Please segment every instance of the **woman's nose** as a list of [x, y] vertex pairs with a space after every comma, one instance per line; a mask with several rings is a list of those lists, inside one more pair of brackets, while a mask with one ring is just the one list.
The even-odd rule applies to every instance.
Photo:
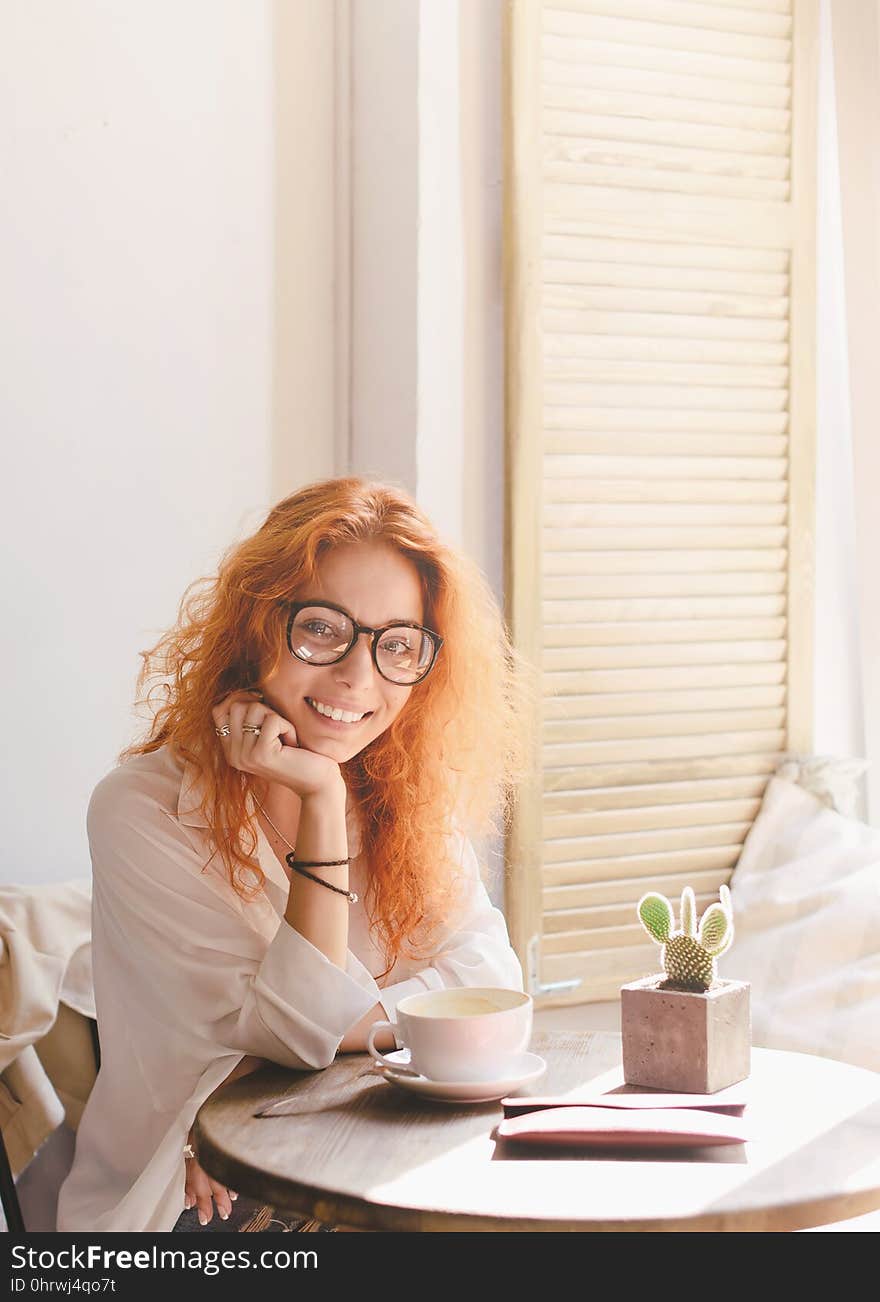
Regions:
[[337, 665], [335, 675], [338, 681], [342, 682], [353, 688], [363, 688], [372, 684], [375, 668], [372, 657], [369, 633], [360, 633], [354, 646], [342, 662]]

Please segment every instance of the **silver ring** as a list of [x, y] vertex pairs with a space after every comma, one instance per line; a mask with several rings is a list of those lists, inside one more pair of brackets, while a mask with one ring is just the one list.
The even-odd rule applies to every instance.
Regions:
[[218, 737], [228, 737], [230, 734], [230, 728], [228, 724], [224, 724], [220, 727], [215, 727], [215, 732]]
[[187, 1143], [184, 1147], [183, 1152], [186, 1160], [195, 1159], [196, 1155], [194, 1150], [191, 1144]]
[[247, 724], [242, 724], [242, 732], [248, 732], [258, 737], [261, 733], [261, 728], [259, 725]]

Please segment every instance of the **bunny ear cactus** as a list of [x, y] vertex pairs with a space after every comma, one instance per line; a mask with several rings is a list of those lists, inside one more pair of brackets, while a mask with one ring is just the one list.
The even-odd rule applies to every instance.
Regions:
[[695, 896], [691, 887], [684, 887], [681, 898], [681, 930], [675, 931], [672, 905], [666, 897], [652, 892], [643, 896], [638, 905], [639, 920], [651, 938], [662, 946], [661, 959], [666, 975], [664, 987], [703, 992], [711, 988], [716, 978], [715, 960], [730, 948], [734, 933], [730, 892], [726, 885], [721, 885], [721, 902], [711, 904], [704, 913], [697, 928]]

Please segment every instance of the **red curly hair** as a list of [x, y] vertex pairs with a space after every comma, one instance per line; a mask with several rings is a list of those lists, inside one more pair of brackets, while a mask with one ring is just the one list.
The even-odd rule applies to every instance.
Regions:
[[403, 489], [356, 476], [313, 482], [277, 503], [256, 533], [228, 550], [215, 577], [195, 581], [184, 594], [176, 625], [142, 656], [138, 694], [149, 684], [144, 700], [153, 712], [148, 736], [123, 751], [119, 761], [166, 746], [198, 769], [205, 792], [203, 808], [212, 852], [221, 854], [233, 887], [246, 902], [260, 894], [265, 877], [256, 857], [257, 833], [248, 799], [253, 779], [229, 765], [216, 742], [211, 709], [233, 690], [257, 686], [286, 653], [284, 604], [313, 588], [320, 558], [333, 547], [358, 542], [388, 543], [416, 567], [421, 581], [426, 624], [446, 639], [431, 674], [413, 689], [418, 707], [403, 710], [386, 731], [339, 768], [361, 815], [362, 851], [371, 870], [365, 904], [391, 970], [404, 945], [431, 953], [435, 931], [448, 917], [459, 867], [449, 857], [449, 833], [456, 824], [467, 836], [502, 832], [510, 818], [517, 786], [530, 765], [539, 690], [533, 670], [512, 647], [505, 622], [486, 578], [469, 558], [441, 541], [427, 516]]

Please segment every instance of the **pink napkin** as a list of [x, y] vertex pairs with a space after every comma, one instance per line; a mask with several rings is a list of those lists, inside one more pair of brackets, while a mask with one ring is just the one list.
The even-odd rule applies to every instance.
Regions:
[[627, 1092], [595, 1094], [588, 1088], [575, 1089], [563, 1095], [551, 1096], [508, 1096], [501, 1100], [504, 1116], [511, 1117], [548, 1108], [573, 1107], [597, 1107], [633, 1110], [654, 1109], [696, 1109], [741, 1116], [746, 1106], [747, 1098], [745, 1088], [730, 1087], [715, 1094], [705, 1095], [689, 1093]]
[[517, 1143], [556, 1144], [589, 1147], [599, 1146], [680, 1147], [741, 1143], [749, 1138], [745, 1122], [740, 1118], [702, 1108], [626, 1106], [603, 1107], [591, 1104], [546, 1107], [516, 1116], [506, 1116], [499, 1124], [496, 1132], [499, 1138]]

